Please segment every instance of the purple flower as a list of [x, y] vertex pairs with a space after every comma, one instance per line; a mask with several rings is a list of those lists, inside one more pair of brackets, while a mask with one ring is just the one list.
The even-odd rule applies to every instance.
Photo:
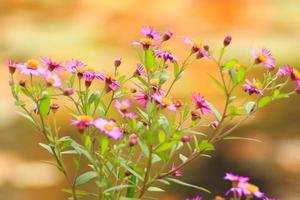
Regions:
[[143, 46], [144, 49], [147, 49], [151, 46], [157, 46], [156, 42], [152, 39], [147, 37], [145, 37], [141, 38], [139, 39], [141, 40], [133, 42], [133, 45], [139, 45]]
[[89, 87], [95, 78], [96, 77], [94, 72], [90, 71], [87, 71], [83, 73], [83, 79], [85, 80], [85, 84], [88, 88]]
[[66, 66], [68, 70], [69, 70], [73, 73], [77, 74], [78, 73], [82, 73], [87, 70], [86, 65], [82, 62], [78, 60], [73, 59], [71, 60], [66, 62]]
[[183, 176], [183, 175], [182, 171], [178, 170], [175, 170], [176, 169], [176, 167], [174, 163], [173, 162], [171, 170], [174, 170], [176, 171], [174, 171], [172, 175], [176, 177], [180, 177]]
[[204, 57], [208, 59], [210, 59], [210, 56], [208, 52], [201, 43], [200, 41], [192, 41], [191, 39], [187, 38], [186, 39], [185, 37], [184, 42], [192, 47], [192, 53], [197, 53], [197, 58], [201, 58]]
[[118, 101], [116, 100], [114, 104], [114, 105], [117, 109], [118, 111], [123, 117], [133, 119], [133, 118], [137, 118], [138, 116], [138, 115], [132, 112], [129, 112], [128, 110], [131, 106], [131, 102], [127, 99], [123, 99], [122, 101]]
[[233, 195], [233, 196], [236, 195], [239, 197], [241, 197], [243, 194], [243, 192], [241, 188], [235, 187], [233, 187], [229, 189], [225, 194], [226, 196]]
[[122, 138], [123, 134], [113, 120], [108, 121], [104, 119], [100, 118], [99, 118], [94, 121], [94, 126], [99, 129], [99, 130], [105, 134], [110, 138], [117, 140], [121, 138]]
[[139, 91], [137, 94], [133, 95], [133, 98], [137, 100], [143, 107], [146, 107], [148, 98], [148, 95], [142, 91]]
[[106, 90], [107, 92], [114, 91], [118, 90], [121, 86], [119, 82], [114, 78], [113, 77], [113, 76], [108, 74], [96, 73], [95, 76], [96, 78], [104, 81], [105, 83]]
[[263, 95], [263, 94], [262, 90], [258, 89], [260, 88], [259, 84], [255, 79], [254, 77], [251, 83], [248, 79], [246, 79], [246, 83], [242, 86], [244, 86], [244, 91], [249, 93], [249, 95], [252, 95], [254, 93], [261, 95]]
[[293, 70], [293, 68], [291, 66], [287, 65], [284, 66], [280, 68], [279, 69], [276, 75], [279, 77], [283, 77], [287, 75], [291, 75]]
[[144, 26], [143, 28], [142, 26], [141, 32], [144, 37], [154, 39], [152, 40], [159, 41], [160, 39], [161, 38], [159, 33], [152, 27], [148, 26]]
[[30, 59], [25, 62], [26, 63], [21, 64], [17, 64], [15, 65], [19, 68], [21, 73], [27, 75], [34, 75], [39, 76], [44, 74], [45, 72], [45, 71], [42, 67], [38, 60], [32, 59]]
[[55, 71], [61, 71], [65, 70], [63, 66], [60, 63], [52, 61], [52, 59], [48, 57], [45, 57], [41, 58], [41, 62], [48, 68], [49, 71], [57, 70]]
[[224, 179], [227, 180], [234, 182], [245, 182], [249, 181], [249, 178], [248, 177], [240, 176], [236, 175], [232, 173], [226, 173]]
[[188, 198], [185, 200], [202, 200], [202, 197], [200, 196], [196, 196], [194, 197]]
[[255, 62], [258, 63], [262, 63], [267, 69], [272, 70], [275, 68], [275, 60], [270, 53], [266, 48], [263, 48], [258, 51], [255, 49], [252, 50], [252, 53], [255, 59]]
[[46, 71], [44, 75], [46, 81], [48, 86], [59, 87], [62, 85], [60, 79], [57, 74], [50, 72], [51, 71]]
[[177, 60], [177, 59], [174, 55], [173, 56], [169, 50], [161, 51], [163, 50], [155, 50], [154, 52], [157, 57], [159, 58], [163, 58], [166, 63], [169, 59], [170, 62], [173, 62]]
[[134, 76], [146, 76], [146, 72], [142, 65], [141, 64], [137, 64], [136, 69], [134, 73]]
[[238, 188], [241, 188], [244, 195], [247, 196], [254, 196], [258, 198], [262, 198], [264, 197], [264, 193], [261, 192], [258, 187], [250, 183], [246, 182], [239, 182], [238, 184]]
[[162, 41], [163, 40], [164, 41], [168, 41], [173, 35], [173, 33], [169, 31], [166, 31], [163, 35]]
[[159, 104], [163, 107], [167, 107], [168, 109], [172, 111], [176, 111], [177, 109], [177, 108], [173, 102], [168, 98], [159, 93], [156, 93], [152, 95], [153, 100], [158, 104]]
[[210, 114], [211, 112], [211, 110], [209, 106], [207, 101], [205, 100], [203, 96], [202, 97], [199, 93], [195, 93], [195, 91], [192, 95], [192, 98], [194, 103], [196, 107], [196, 109], [200, 109], [201, 113], [204, 114]]
[[76, 120], [71, 120], [71, 125], [75, 125], [77, 128], [79, 132], [83, 132], [84, 130], [84, 129], [93, 124], [93, 118], [91, 116], [85, 115], [80, 115], [82, 116], [78, 116]]

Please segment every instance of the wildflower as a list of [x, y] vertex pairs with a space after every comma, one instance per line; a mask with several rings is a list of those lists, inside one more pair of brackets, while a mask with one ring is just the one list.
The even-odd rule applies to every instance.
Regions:
[[48, 68], [49, 71], [57, 70], [55, 71], [61, 71], [65, 70], [63, 66], [60, 63], [52, 61], [52, 59], [48, 57], [45, 57], [41, 58], [41, 62]]
[[77, 74], [77, 75], [80, 79], [82, 77], [84, 72], [88, 71], [89, 68], [82, 62], [78, 60], [73, 59], [71, 60], [66, 62], [66, 66], [68, 70], [69, 69], [72, 73]]
[[40, 61], [38, 61], [34, 59], [30, 59], [25, 62], [26, 63], [20, 64], [16, 64], [16, 65], [20, 70], [21, 73], [27, 75], [37, 75], [35, 76], [43, 75], [45, 71], [44, 70], [39, 62]]
[[177, 58], [173, 55], [172, 55], [170, 50], [168, 49], [164, 50], [165, 51], [161, 50], [156, 50], [154, 51], [155, 55], [159, 58], [163, 58], [166, 63], [168, 60], [173, 63], [173, 62], [177, 60]]
[[147, 49], [151, 46], [156, 46], [156, 44], [154, 40], [150, 38], [145, 37], [141, 38], [139, 39], [141, 40], [133, 42], [133, 45], [139, 45], [143, 46], [144, 49]]
[[61, 82], [57, 74], [55, 74], [49, 71], [46, 71], [44, 76], [48, 86], [59, 87], [61, 86]]
[[192, 98], [196, 107], [196, 109], [200, 109], [201, 113], [204, 114], [210, 114], [211, 112], [211, 110], [208, 103], [204, 98], [204, 97], [199, 94], [194, 92], [192, 95]]
[[93, 118], [91, 116], [85, 115], [80, 115], [82, 116], [78, 116], [76, 120], [71, 120], [71, 124], [76, 126], [79, 132], [83, 132], [85, 129], [86, 128], [91, 125], [93, 124]]
[[180, 170], [176, 170], [175, 171], [176, 167], [174, 163], [173, 162], [171, 170], [173, 170], [171, 171], [175, 170], [173, 173], [172, 175], [176, 177], [180, 177], [184, 175], [183, 174]]
[[295, 81], [300, 80], [300, 73], [296, 68], [292, 68], [291, 73], [290, 71], [290, 75], [292, 80], [297, 80]]
[[169, 31], [168, 31], [164, 33], [162, 39], [162, 41], [168, 41], [173, 35], [173, 33]]
[[202, 200], [202, 197], [200, 196], [196, 196], [194, 197], [185, 199], [188, 200]]
[[275, 60], [270, 53], [266, 48], [262, 48], [262, 49], [259, 50], [261, 51], [257, 51], [254, 49], [253, 48], [252, 53], [255, 59], [255, 61], [257, 64], [262, 63], [267, 69], [272, 70], [275, 68]]
[[63, 90], [63, 94], [67, 96], [71, 96], [74, 92], [73, 88], [66, 88]]
[[9, 69], [9, 72], [12, 74], [14, 74], [16, 70], [17, 66], [16, 63], [17, 65], [17, 63], [11, 60], [8, 60], [6, 63]]
[[204, 57], [208, 59], [210, 59], [209, 53], [208, 52], [201, 43], [200, 41], [193, 41], [188, 38], [186, 38], [185, 37], [184, 42], [187, 44], [191, 46], [192, 46], [192, 53], [197, 53], [197, 58], [201, 58]]
[[100, 73], [96, 73], [95, 76], [97, 78], [101, 80], [105, 81], [106, 90], [107, 92], [114, 91], [115, 91], [121, 87], [120, 83], [116, 80], [115, 79], [112, 75], [106, 74], [105, 75]]
[[225, 37], [223, 43], [225, 47], [227, 46], [231, 43], [232, 37], [228, 35], [228, 36]]
[[133, 133], [133, 135], [132, 133], [129, 137], [129, 146], [131, 146], [131, 147], [137, 144], [138, 140], [137, 142], [137, 135]]
[[87, 71], [83, 73], [83, 78], [85, 81], [86, 88], [87, 87], [89, 87], [92, 83], [95, 77], [95, 73], [90, 71]]
[[175, 105], [170, 99], [166, 97], [161, 94], [157, 93], [156, 93], [152, 95], [153, 100], [157, 103], [161, 105], [162, 107], [166, 107], [170, 110], [172, 111], [176, 111], [177, 109]]
[[264, 193], [262, 193], [256, 185], [246, 182], [239, 182], [238, 187], [242, 189], [243, 194], [246, 196], [254, 196], [260, 198], [264, 197]]
[[114, 62], [115, 69], [116, 68], [118, 68], [120, 66], [122, 62], [121, 63], [121, 58], [116, 58]]
[[150, 83], [154, 91], [158, 90], [159, 88], [160, 79], [158, 78], [154, 78], [150, 80]]
[[141, 64], [137, 64], [136, 69], [134, 73], [134, 76], [146, 76], [146, 72]]
[[284, 66], [280, 68], [279, 69], [276, 75], [279, 77], [283, 77], [287, 75], [292, 75], [293, 68], [291, 66], [287, 65]]
[[116, 107], [118, 111], [123, 117], [128, 118], [136, 118], [138, 117], [137, 114], [133, 113], [134, 112], [130, 112], [127, 110], [131, 107], [131, 103], [128, 99], [124, 99], [121, 101], [115, 101], [115, 102], [114, 106]]
[[249, 181], [249, 178], [248, 177], [240, 176], [236, 175], [232, 173], [226, 173], [224, 179], [227, 180], [234, 182], [245, 182]]
[[148, 95], [142, 91], [139, 91], [138, 94], [133, 95], [134, 99], [135, 99], [144, 107], [146, 107], [148, 98]]
[[252, 95], [254, 93], [261, 95], [263, 95], [263, 94], [262, 90], [258, 89], [260, 88], [259, 84], [255, 79], [254, 77], [251, 83], [248, 79], [246, 79], [246, 83], [244, 85], [244, 91], [249, 93], [249, 95]]
[[149, 26], [144, 26], [146, 27], [142, 27], [141, 32], [144, 37], [154, 39], [152, 40], [159, 41], [160, 39], [160, 35], [154, 28]]
[[187, 143], [185, 142], [190, 142], [192, 138], [190, 135], [184, 135], [181, 139], [182, 142]]
[[219, 124], [220, 123], [216, 120], [215, 120], [211, 122], [211, 126], [214, 128], [217, 128]]
[[122, 133], [117, 125], [116, 125], [114, 120], [110, 120], [110, 121], [100, 118], [99, 118], [94, 121], [94, 123], [95, 127], [99, 129], [99, 130], [105, 134], [110, 138], [117, 140], [121, 138], [122, 138], [123, 133]]

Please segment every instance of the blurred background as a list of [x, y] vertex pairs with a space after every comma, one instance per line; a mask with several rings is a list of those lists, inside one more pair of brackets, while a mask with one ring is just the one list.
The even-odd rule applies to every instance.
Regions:
[[[7, 69], [4, 63], [7, 58], [24, 61], [28, 58], [38, 58], [46, 55], [58, 60], [78, 58], [105, 71], [112, 70], [114, 57], [123, 56], [123, 63], [120, 70], [124, 72], [133, 71], [138, 58], [131, 44], [140, 34], [140, 26], [151, 25], [162, 31], [170, 30], [174, 32], [174, 37], [170, 43], [179, 58], [183, 58], [190, 49], [181, 41], [187, 36], [200, 39], [215, 49], [221, 46], [225, 35], [229, 34], [233, 36], [233, 42], [229, 49], [231, 56], [239, 56], [246, 65], [250, 62], [250, 49], [254, 47], [268, 47], [276, 59], [279, 66], [288, 63], [297, 67], [300, 63], [299, 51], [300, 43], [300, 0], [144, 0], [6, 0], [0, 0], [0, 64], [0, 121], [0, 200], [62, 200], [67, 198], [60, 190], [66, 183], [54, 167], [41, 163], [40, 160], [51, 159], [46, 151], [42, 150], [37, 143], [43, 140], [30, 124], [15, 113], [16, 108], [9, 90]], [[233, 135], [253, 137], [262, 140], [262, 144], [246, 141], [227, 141], [220, 144], [211, 159], [201, 158], [185, 169], [182, 180], [208, 188], [215, 194], [223, 194], [230, 185], [223, 180], [224, 173], [229, 171], [250, 177], [265, 192], [283, 200], [300, 200], [300, 194], [300, 95], [286, 100], [278, 101], [267, 107], [237, 130]], [[211, 63], [199, 61], [185, 73], [185, 79], [180, 82], [173, 96], [188, 98], [192, 91], [199, 91], [218, 106], [222, 105], [220, 101], [222, 95], [206, 74], [215, 72], [215, 67]], [[159, 196], [159, 199], [175, 200], [201, 193], [191, 189], [173, 185], [165, 190], [169, 192]], [[203, 194], [208, 200], [215, 196]], [[61, 114], [61, 119], [67, 115]]]

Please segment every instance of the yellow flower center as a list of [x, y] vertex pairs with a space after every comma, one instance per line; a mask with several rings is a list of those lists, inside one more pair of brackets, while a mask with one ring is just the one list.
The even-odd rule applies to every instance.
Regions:
[[300, 79], [300, 73], [297, 69], [293, 68], [293, 73], [295, 77], [295, 78]]
[[120, 106], [121, 111], [122, 110], [126, 110], [128, 108], [127, 104], [122, 103]]
[[153, 86], [158, 86], [159, 82], [159, 78], [154, 78], [156, 79], [151, 79], [150, 82]]
[[202, 43], [198, 40], [194, 40], [193, 43], [196, 48], [202, 49]]
[[172, 101], [169, 99], [165, 97], [162, 97], [162, 102], [166, 105], [168, 106], [172, 104]]
[[88, 66], [87, 69], [89, 71], [94, 72], [96, 68], [95, 66]]
[[39, 61], [38, 61], [34, 59], [29, 59], [25, 64], [28, 69], [31, 69], [36, 70], [40, 64]]
[[139, 40], [141, 43], [149, 44], [153, 44], [154, 42], [154, 40], [150, 38], [144, 38], [146, 37], [142, 38]]
[[93, 120], [91, 116], [86, 115], [83, 115], [79, 116], [79, 121], [84, 122], [91, 122]]
[[258, 55], [259, 60], [262, 62], [266, 62], [267, 61], [267, 57], [261, 52], [259, 52]]
[[252, 184], [248, 183], [247, 188], [252, 194], [258, 192], [259, 190], [260, 189], [256, 186]]
[[109, 124], [105, 124], [104, 127], [107, 131], [112, 131], [114, 127], [113, 125]]
[[48, 79], [48, 83], [53, 84], [55, 83], [55, 79], [52, 77], [51, 77]]
[[74, 67], [76, 68], [76, 70], [78, 73], [82, 73], [88, 71], [88, 67], [83, 66], [85, 67], [78, 66]]

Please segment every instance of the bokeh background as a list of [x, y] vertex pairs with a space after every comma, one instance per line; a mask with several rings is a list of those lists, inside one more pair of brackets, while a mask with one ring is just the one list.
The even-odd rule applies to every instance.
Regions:
[[[39, 161], [50, 159], [48, 154], [39, 147], [37, 143], [43, 140], [28, 122], [18, 116], [8, 86], [8, 74], [3, 62], [7, 59], [25, 60], [32, 57], [36, 58], [47, 55], [58, 60], [78, 58], [105, 71], [111, 71], [113, 59], [117, 56], [123, 57], [122, 72], [133, 70], [138, 58], [131, 44], [139, 35], [141, 25], [151, 25], [163, 31], [170, 30], [175, 33], [172, 43], [176, 54], [183, 59], [189, 49], [182, 41], [185, 36], [200, 38], [213, 48], [221, 46], [223, 37], [228, 34], [233, 35], [233, 42], [229, 52], [233, 56], [239, 56], [244, 63], [249, 63], [250, 49], [254, 47], [268, 47], [276, 58], [278, 65], [289, 64], [296, 66], [300, 64], [299, 50], [300, 44], [300, 0], [133, 0], [0, 0], [0, 82], [0, 200], [62, 200], [67, 198], [60, 190], [65, 184], [63, 179], [52, 166], [44, 165]], [[223, 194], [229, 184], [222, 180], [224, 173], [230, 171], [252, 177], [253, 181], [264, 191], [283, 200], [300, 200], [300, 106], [300, 95], [287, 100], [275, 102], [257, 114], [234, 133], [236, 135], [248, 136], [263, 140], [263, 143], [227, 141], [219, 145], [212, 159], [202, 158], [185, 169], [183, 180], [209, 188], [215, 194]], [[173, 96], [186, 97], [194, 90], [199, 91], [219, 106], [221, 94], [206, 75], [216, 70], [210, 62], [198, 62], [187, 71], [185, 78], [178, 86]], [[172, 186], [165, 189], [169, 192], [159, 196], [159, 199], [180, 199], [197, 194], [197, 191], [182, 187]], [[206, 199], [212, 199], [213, 195], [206, 195]], [[67, 115], [61, 114], [61, 119]]]

